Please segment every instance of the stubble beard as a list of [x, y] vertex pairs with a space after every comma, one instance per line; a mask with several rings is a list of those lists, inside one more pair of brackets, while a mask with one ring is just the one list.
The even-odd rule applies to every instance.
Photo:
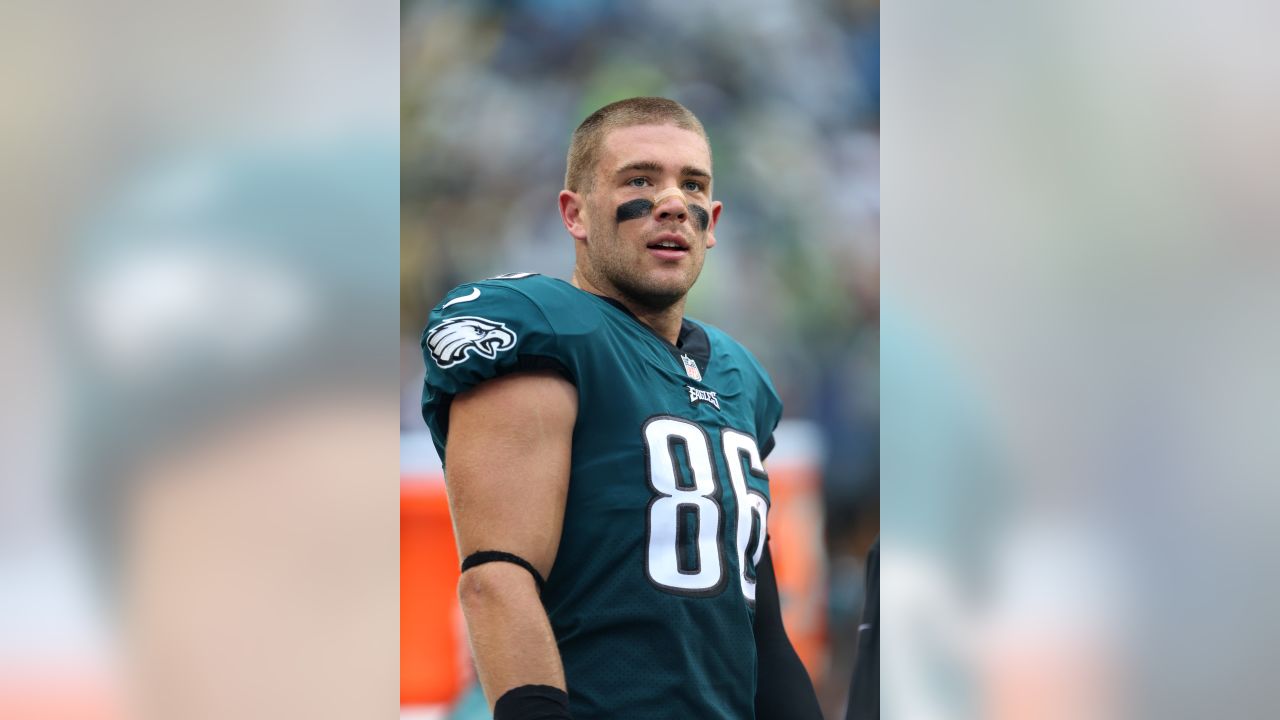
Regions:
[[[657, 282], [646, 277], [637, 264], [628, 261], [615, 226], [603, 243], [596, 241], [589, 252], [592, 268], [587, 277], [596, 287], [612, 289], [621, 296], [617, 298], [627, 304], [632, 304], [650, 311], [665, 311], [683, 300], [700, 274], [701, 268], [700, 264], [695, 267], [687, 282], [679, 283], [675, 281]], [[699, 242], [701, 238], [695, 238], [693, 242]]]

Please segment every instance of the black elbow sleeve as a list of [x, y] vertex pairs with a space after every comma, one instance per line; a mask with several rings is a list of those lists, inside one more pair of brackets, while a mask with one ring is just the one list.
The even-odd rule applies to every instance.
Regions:
[[822, 720], [822, 714], [809, 676], [789, 640], [783, 626], [778, 589], [769, 548], [767, 544], [757, 571], [755, 634], [758, 661], [757, 690], [755, 704], [757, 720]]

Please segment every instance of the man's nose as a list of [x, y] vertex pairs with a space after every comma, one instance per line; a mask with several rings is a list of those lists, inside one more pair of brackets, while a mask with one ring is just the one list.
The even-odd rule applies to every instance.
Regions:
[[667, 221], [672, 220], [680, 222], [686, 221], [688, 217], [688, 208], [685, 202], [683, 194], [678, 189], [672, 188], [659, 194], [655, 200], [654, 212], [656, 217], [659, 221]]

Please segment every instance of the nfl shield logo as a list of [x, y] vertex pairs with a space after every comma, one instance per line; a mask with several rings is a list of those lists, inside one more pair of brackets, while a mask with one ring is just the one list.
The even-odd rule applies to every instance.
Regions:
[[702, 379], [700, 372], [696, 363], [691, 357], [686, 354], [681, 356], [682, 361], [687, 374], [691, 378], [696, 381], [701, 381]]

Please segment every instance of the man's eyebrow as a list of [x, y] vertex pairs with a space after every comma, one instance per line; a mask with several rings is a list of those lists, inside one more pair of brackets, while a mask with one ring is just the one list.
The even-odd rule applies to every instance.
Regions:
[[[665, 169], [660, 163], [649, 161], [635, 161], [624, 165], [617, 169], [614, 174], [619, 175], [624, 173], [637, 171], [642, 172], [661, 173]], [[681, 176], [703, 178], [710, 180], [712, 175], [705, 170], [695, 166], [687, 165], [682, 168]]]
[[631, 171], [638, 171], [658, 173], [662, 172], [663, 168], [659, 163], [648, 161], [635, 161], [622, 166], [615, 171], [615, 175]]

